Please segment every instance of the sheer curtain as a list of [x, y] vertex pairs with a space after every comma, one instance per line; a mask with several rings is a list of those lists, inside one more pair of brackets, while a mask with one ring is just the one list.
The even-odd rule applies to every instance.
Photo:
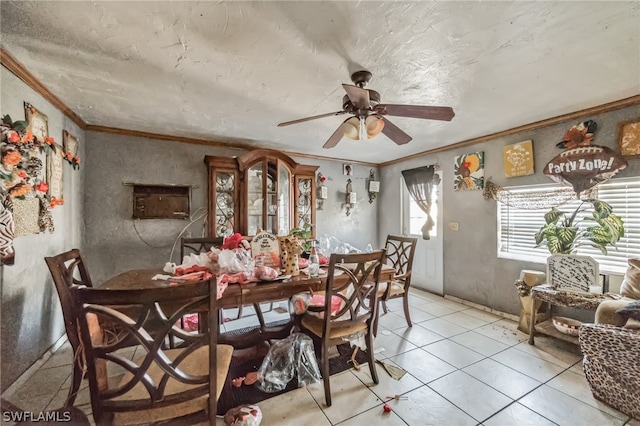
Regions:
[[430, 239], [429, 231], [434, 227], [434, 222], [430, 215], [431, 203], [432, 198], [431, 196], [433, 188], [435, 171], [434, 166], [426, 166], [402, 171], [403, 176], [408, 190], [414, 200], [423, 212], [427, 214], [427, 219], [421, 230], [423, 239], [428, 240]]

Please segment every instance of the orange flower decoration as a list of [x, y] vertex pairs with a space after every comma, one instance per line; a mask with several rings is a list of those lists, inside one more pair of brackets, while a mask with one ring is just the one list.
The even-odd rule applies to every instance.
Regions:
[[62, 199], [52, 198], [50, 202], [50, 208], [52, 208], [52, 209], [58, 205], [60, 205], [64, 204], [64, 199]]
[[22, 139], [22, 142], [33, 142], [34, 137], [31, 131], [29, 130], [28, 129]]
[[10, 193], [12, 196], [17, 197], [23, 196], [31, 192], [31, 186], [27, 185], [20, 185], [11, 190]]
[[13, 131], [9, 133], [8, 140], [11, 143], [19, 143], [20, 141], [20, 137], [17, 132]]
[[80, 159], [77, 155], [73, 160], [75, 163], [80, 164]]
[[18, 172], [18, 176], [23, 179], [25, 179], [29, 176], [27, 174], [24, 170], [20, 170], [22, 171]]
[[46, 137], [45, 136], [44, 142], [49, 145], [51, 145], [55, 142], [53, 137], [48, 137], [50, 136]]
[[3, 157], [2, 162], [6, 165], [11, 166], [16, 165], [20, 163], [22, 159], [20, 152], [16, 151], [10, 151], [6, 153], [7, 154]]
[[66, 157], [67, 160], [70, 161], [73, 159], [73, 155], [72, 152], [67, 152]]
[[45, 182], [41, 182], [36, 186], [36, 190], [40, 192], [46, 193], [48, 190], [48, 184]]

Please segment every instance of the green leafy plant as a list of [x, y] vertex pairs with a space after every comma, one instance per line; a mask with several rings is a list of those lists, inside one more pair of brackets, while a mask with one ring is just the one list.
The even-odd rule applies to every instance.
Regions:
[[289, 233], [289, 235], [294, 236], [300, 240], [301, 240], [302, 246], [305, 252], [310, 252], [312, 247], [313, 241], [311, 240], [312, 236], [312, 225], [308, 223], [304, 223], [303, 227], [292, 228]]
[[[612, 207], [606, 202], [596, 199], [586, 199], [572, 212], [563, 212], [554, 207], [544, 215], [546, 224], [535, 234], [536, 248], [545, 244], [551, 253], [570, 254], [575, 252], [582, 245], [589, 244], [597, 248], [606, 255], [608, 245], [613, 246], [624, 236], [624, 229], [623, 222], [620, 217], [612, 213]], [[584, 216], [580, 213], [592, 209], [591, 216]]]

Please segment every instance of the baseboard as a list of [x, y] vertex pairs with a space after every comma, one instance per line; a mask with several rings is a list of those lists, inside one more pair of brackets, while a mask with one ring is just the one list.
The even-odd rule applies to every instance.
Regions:
[[472, 302], [453, 296], [449, 295], [445, 295], [444, 298], [466, 305], [470, 306], [479, 310], [485, 311], [489, 313], [509, 319], [518, 322], [520, 318], [516, 315], [515, 315], [496, 310], [492, 308]]
[[10, 398], [18, 389], [24, 385], [26, 381], [48, 361], [51, 357], [67, 340], [66, 332], [33, 364], [12, 383], [1, 395], [4, 398]]

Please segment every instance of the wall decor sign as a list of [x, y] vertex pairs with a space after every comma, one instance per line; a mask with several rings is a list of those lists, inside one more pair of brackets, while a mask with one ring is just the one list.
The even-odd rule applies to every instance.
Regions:
[[479, 190], [484, 188], [484, 152], [476, 152], [455, 157], [454, 168], [455, 174], [454, 187], [456, 191], [465, 190]]
[[73, 165], [73, 169], [79, 169], [80, 159], [78, 152], [79, 150], [79, 143], [78, 139], [65, 129], [63, 132], [63, 150], [62, 155], [66, 161]]
[[353, 165], [349, 164], [343, 164], [343, 175], [350, 176], [353, 174]]
[[59, 152], [60, 148], [56, 146], [53, 149], [53, 154], [47, 156], [47, 163], [46, 176], [50, 198], [63, 199], [63, 159]]
[[255, 258], [260, 255], [264, 256], [263, 259], [263, 265], [278, 269], [280, 266], [280, 248], [277, 236], [267, 232], [258, 232], [253, 238], [251, 242], [251, 249], [252, 257]]
[[514, 177], [530, 175], [534, 174], [534, 161], [532, 140], [529, 140], [506, 146], [503, 149], [503, 158], [505, 177]]
[[622, 156], [607, 147], [591, 145], [596, 125], [592, 119], [577, 126], [573, 126], [565, 135], [557, 147], [567, 149], [554, 158], [545, 166], [543, 173], [548, 176], [554, 181], [572, 186], [574, 191], [578, 194], [608, 180], [618, 172], [626, 167], [627, 163]]
[[635, 120], [621, 123], [619, 124], [618, 135], [618, 145], [621, 155], [626, 156], [640, 156], [640, 118]]
[[38, 141], [40, 143], [44, 143], [46, 138], [49, 136], [48, 129], [48, 118], [29, 103], [25, 101], [24, 105], [26, 122], [28, 122], [28, 129]]
[[583, 292], [588, 292], [591, 286], [598, 285], [599, 275], [599, 265], [592, 257], [562, 254], [554, 254], [547, 259], [547, 277], [548, 281], [552, 287], [568, 291]]

